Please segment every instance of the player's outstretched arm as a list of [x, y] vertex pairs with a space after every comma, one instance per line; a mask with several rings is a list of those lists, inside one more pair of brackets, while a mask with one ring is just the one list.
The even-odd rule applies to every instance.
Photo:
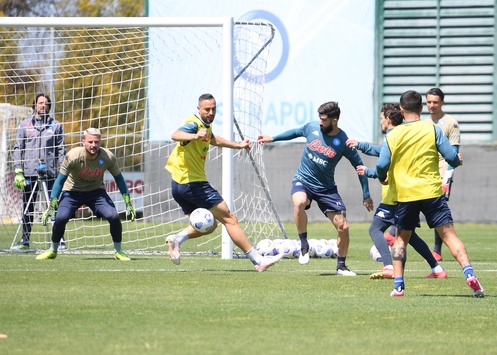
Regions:
[[217, 135], [216, 135], [211, 138], [211, 145], [222, 147], [224, 147], [234, 149], [251, 149], [251, 144], [249, 139], [246, 139], [238, 143], [223, 138]]

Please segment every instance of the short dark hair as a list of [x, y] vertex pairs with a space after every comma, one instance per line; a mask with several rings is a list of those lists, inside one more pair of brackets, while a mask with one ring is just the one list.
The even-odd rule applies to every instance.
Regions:
[[330, 101], [331, 102], [322, 103], [324, 104], [320, 105], [317, 111], [320, 115], [327, 115], [328, 118], [335, 118], [339, 119], [340, 115], [340, 109], [338, 105], [338, 102]]
[[439, 88], [432, 88], [426, 92], [426, 96], [428, 95], [432, 95], [440, 97], [440, 98], [443, 102], [444, 98], [444, 94], [443, 91]]
[[48, 103], [47, 107], [49, 112], [51, 109], [52, 102], [50, 98], [47, 94], [42, 93], [38, 93], [40, 94], [37, 94], [34, 100], [32, 107], [35, 112], [36, 110], [36, 105], [39, 97], [43, 97], [47, 99]]
[[214, 96], [211, 94], [209, 93], [205, 93], [203, 94], [199, 97], [198, 102], [200, 105], [200, 102], [207, 100], [215, 100]]
[[390, 120], [394, 126], [396, 126], [400, 125], [403, 121], [403, 116], [400, 110], [400, 105], [396, 103], [385, 103], [382, 108], [381, 111], [384, 115], [386, 118], [390, 119]]
[[417, 113], [421, 111], [422, 107], [422, 98], [420, 94], [416, 91], [412, 90], [408, 90], [401, 95], [400, 100], [400, 107], [406, 111], [411, 112], [415, 112]]

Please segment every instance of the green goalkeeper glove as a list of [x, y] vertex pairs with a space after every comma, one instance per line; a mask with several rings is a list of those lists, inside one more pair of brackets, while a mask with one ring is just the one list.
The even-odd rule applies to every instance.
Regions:
[[14, 185], [19, 189], [23, 189], [26, 184], [27, 184], [26, 181], [24, 174], [24, 172], [22, 168], [16, 168], [15, 171]]
[[130, 195], [127, 193], [126, 193], [122, 195], [126, 206], [126, 212], [131, 221], [134, 221], [136, 216], [136, 211], [131, 202]]
[[43, 226], [46, 226], [49, 218], [53, 218], [55, 215], [58, 202], [58, 198], [52, 198], [50, 201], [49, 207], [48, 208], [42, 215], [42, 220]]

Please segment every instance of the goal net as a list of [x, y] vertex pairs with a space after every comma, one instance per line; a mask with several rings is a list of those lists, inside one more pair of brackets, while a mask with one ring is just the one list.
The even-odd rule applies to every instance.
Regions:
[[[7, 250], [21, 239], [22, 231], [20, 224], [23, 214], [21, 192], [13, 184], [14, 174], [12, 150], [16, 139], [16, 127], [32, 114], [32, 104], [37, 93], [47, 93], [52, 99], [51, 116], [63, 124], [66, 150], [81, 145], [82, 133], [86, 128], [95, 127], [102, 131], [102, 145], [110, 149], [116, 156], [138, 214], [137, 221], [126, 221], [124, 203], [112, 175], [105, 175], [106, 190], [114, 201], [123, 221], [123, 249], [132, 253], [166, 253], [165, 237], [186, 228], [188, 220], [172, 197], [170, 189], [171, 177], [164, 167], [175, 144], [170, 138], [172, 132], [182, 125], [187, 116], [196, 112], [198, 97], [207, 91], [217, 98], [218, 112], [213, 128], [214, 133], [237, 141], [247, 138], [254, 142], [261, 131], [261, 114], [267, 61], [274, 30], [270, 24], [253, 22], [233, 23], [231, 19], [161, 19], [145, 18], [109, 19], [62, 18], [0, 18], [0, 103], [1, 153], [0, 188], [1, 248]], [[272, 202], [264, 170], [262, 147], [254, 143], [251, 152], [211, 148], [207, 165], [207, 178], [225, 197], [253, 245], [263, 239], [286, 238], [285, 231]], [[68, 224], [64, 238], [69, 252], [112, 251], [112, 242], [107, 221], [97, 218], [86, 206], [82, 206]], [[36, 201], [30, 243], [31, 250], [48, 249], [52, 226], [42, 227], [41, 214], [47, 207], [47, 200], [40, 193]], [[211, 234], [182, 244], [183, 253], [222, 253], [222, 227]], [[235, 246], [234, 255], [242, 255]]]

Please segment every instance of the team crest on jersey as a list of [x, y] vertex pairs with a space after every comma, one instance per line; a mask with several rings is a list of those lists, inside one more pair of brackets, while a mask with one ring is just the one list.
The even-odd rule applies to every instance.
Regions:
[[98, 161], [98, 165], [101, 166], [105, 165], [104, 164], [104, 159], [99, 159]]
[[333, 142], [333, 145], [338, 146], [340, 146], [341, 142], [339, 138], [334, 138], [332, 142]]

